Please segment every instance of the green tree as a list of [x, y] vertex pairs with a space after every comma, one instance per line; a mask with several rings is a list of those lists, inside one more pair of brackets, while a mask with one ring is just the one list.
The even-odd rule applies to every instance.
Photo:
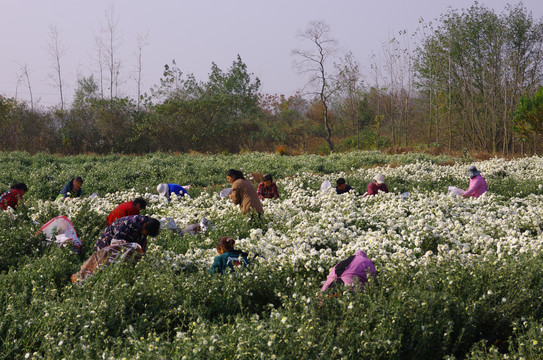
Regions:
[[520, 136], [522, 140], [526, 140], [532, 135], [543, 135], [543, 87], [541, 87], [531, 96], [525, 96], [521, 98], [514, 112], [513, 123], [514, 124], [513, 128]]

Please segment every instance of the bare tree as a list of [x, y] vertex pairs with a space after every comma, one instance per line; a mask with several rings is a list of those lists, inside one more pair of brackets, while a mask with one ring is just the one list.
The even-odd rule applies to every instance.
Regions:
[[307, 76], [308, 80], [304, 88], [312, 88], [311, 94], [318, 97], [323, 107], [323, 118], [325, 129], [327, 133], [326, 140], [331, 151], [333, 151], [333, 144], [331, 140], [331, 134], [332, 132], [329, 119], [328, 108], [330, 98], [336, 90], [336, 84], [331, 73], [329, 72], [327, 67], [331, 58], [336, 52], [337, 41], [330, 37], [330, 27], [323, 20], [311, 21], [305, 29], [299, 32], [298, 36], [303, 40], [311, 43], [312, 49], [293, 49], [292, 54], [297, 57], [296, 62], [296, 67], [300, 73]]
[[61, 104], [61, 110], [64, 110], [63, 84], [62, 80], [61, 63], [61, 59], [64, 54], [64, 49], [60, 40], [59, 34], [56, 25], [51, 25], [49, 28], [49, 34], [50, 38], [47, 44], [47, 51], [55, 63], [52, 67], [54, 72], [48, 75], [59, 89]]
[[30, 96], [31, 108], [32, 112], [34, 110], [33, 106], [34, 106], [32, 89], [31, 86], [29, 75], [28, 68], [27, 64], [25, 64], [21, 66], [22, 76], [26, 78], [27, 86], [29, 90]]
[[[100, 72], [102, 73], [103, 60], [108, 74], [109, 88], [110, 98], [117, 96], [121, 64], [120, 60], [117, 57], [117, 53], [121, 43], [120, 35], [118, 29], [118, 18], [115, 13], [113, 3], [110, 3], [105, 13], [105, 25], [101, 30], [101, 35], [96, 37], [96, 40], [99, 53], [99, 60]], [[100, 76], [102, 83], [103, 76]]]
[[350, 121], [351, 121], [356, 131], [357, 139], [357, 151], [360, 147], [360, 129], [361, 125], [360, 110], [363, 99], [363, 83], [361, 79], [360, 67], [359, 63], [354, 57], [353, 53], [348, 51], [339, 63], [334, 64], [337, 73], [338, 89], [337, 97], [338, 107], [338, 111]]
[[144, 47], [148, 45], [148, 38], [149, 38], [148, 34], [145, 35], [139, 34], [137, 36], [137, 67], [136, 71], [137, 93], [137, 107], [139, 110], [140, 104], [141, 92], [142, 70], [143, 66], [142, 59], [142, 51]]

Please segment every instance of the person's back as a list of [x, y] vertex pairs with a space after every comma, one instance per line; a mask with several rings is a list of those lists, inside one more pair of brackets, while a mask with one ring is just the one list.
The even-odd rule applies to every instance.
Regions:
[[[330, 271], [330, 273], [325, 283], [321, 289], [321, 291], [325, 291], [328, 287], [333, 286], [338, 283], [349, 285], [353, 284], [355, 277], [363, 290], [364, 284], [368, 281], [367, 276], [368, 272], [372, 277], [376, 277], [376, 271], [373, 262], [369, 259], [364, 251], [359, 250], [353, 255], [352, 259], [347, 259], [335, 265]], [[348, 265], [344, 264], [348, 261]], [[338, 271], [340, 267], [342, 271]]]
[[183, 196], [187, 193], [186, 189], [182, 186], [177, 184], [171, 183], [169, 183], [168, 186], [169, 186], [170, 194], [175, 194], [179, 196]]
[[142, 215], [133, 215], [131, 216], [127, 216], [116, 220], [101, 233], [94, 247], [95, 252], [96, 251], [109, 245], [113, 239], [122, 240], [129, 242], [134, 242], [139, 244], [145, 253], [147, 245], [146, 234], [141, 233], [144, 226], [149, 217]]
[[215, 257], [214, 262], [209, 272], [212, 273], [222, 273], [229, 268], [231, 270], [235, 267], [248, 265], [249, 261], [247, 257], [248, 254], [243, 252], [239, 250], [232, 250]]
[[488, 186], [485, 179], [484, 179], [482, 175], [478, 174], [470, 179], [469, 188], [461, 195], [464, 197], [478, 197], [488, 191]]
[[23, 183], [17, 183], [12, 186], [9, 190], [0, 195], [0, 208], [6, 211], [8, 207], [15, 209], [23, 198], [23, 197], [28, 190], [27, 186]]
[[[128, 201], [119, 205], [109, 214], [105, 224], [107, 226], [111, 225], [114, 221], [120, 218], [127, 216], [135, 215], [139, 215], [142, 207], [141, 205], [139, 206], [132, 201]], [[145, 205], [142, 206], [145, 208]]]
[[237, 179], [232, 185], [232, 192], [230, 196], [234, 203], [235, 204], [239, 204], [243, 214], [247, 214], [252, 208], [258, 213], [263, 213], [263, 208], [262, 204], [254, 187], [248, 180], [242, 179]]

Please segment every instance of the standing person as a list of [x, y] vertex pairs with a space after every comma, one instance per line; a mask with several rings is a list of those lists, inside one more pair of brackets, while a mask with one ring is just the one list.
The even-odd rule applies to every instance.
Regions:
[[261, 202], [253, 185], [249, 181], [245, 179], [241, 171], [233, 169], [229, 169], [226, 173], [226, 177], [230, 184], [232, 184], [232, 192], [228, 195], [235, 205], [239, 205], [242, 213], [247, 214], [253, 208], [259, 215], [263, 213], [263, 207]]
[[259, 199], [270, 198], [279, 198], [278, 188], [277, 187], [276, 183], [273, 182], [273, 178], [271, 174], [267, 174], [263, 177], [263, 181], [258, 185], [257, 194], [259, 198]]
[[21, 202], [23, 198], [28, 189], [25, 183], [16, 183], [11, 186], [9, 190], [3, 193], [0, 197], [0, 208], [6, 211], [8, 206], [14, 209], [18, 206], [20, 200]]
[[339, 178], [336, 182], [336, 192], [337, 194], [341, 194], [349, 192], [353, 188], [348, 184], [346, 184], [346, 180], [343, 178]]
[[160, 222], [156, 219], [142, 215], [131, 215], [116, 220], [101, 233], [93, 249], [97, 251], [110, 245], [112, 240], [122, 240], [139, 244], [141, 247], [143, 252], [145, 253], [147, 248], [147, 235], [154, 237], [157, 236], [160, 230]]
[[183, 196], [188, 193], [184, 187], [177, 184], [171, 183], [165, 184], [167, 183], [162, 183], [157, 186], [157, 193], [158, 191], [160, 197], [166, 197], [169, 202], [171, 194], [175, 194], [178, 196]]
[[469, 196], [478, 197], [484, 193], [488, 191], [488, 187], [485, 179], [482, 177], [481, 172], [477, 170], [476, 166], [471, 166], [468, 170], [467, 175], [470, 179], [469, 188], [460, 196], [467, 197], [471, 197]]
[[217, 251], [219, 255], [215, 257], [214, 261], [209, 271], [210, 274], [217, 273], [222, 274], [228, 267], [231, 271], [234, 266], [238, 266], [242, 265], [245, 266], [249, 264], [249, 262], [247, 258], [248, 254], [234, 248], [235, 240], [228, 237], [221, 237], [218, 242], [216, 246]]
[[353, 256], [341, 261], [332, 268], [326, 281], [320, 290], [323, 292], [330, 288], [343, 284], [353, 287], [355, 279], [356, 278], [363, 291], [364, 285], [368, 282], [367, 273], [376, 279], [376, 271], [373, 262], [369, 259], [364, 251], [358, 250]]
[[366, 196], [373, 195], [377, 195], [379, 191], [386, 193], [390, 192], [389, 191], [384, 181], [383, 175], [377, 174], [370, 183], [367, 187], [367, 192], [363, 195]]
[[109, 215], [104, 225], [108, 226], [112, 224], [116, 220], [123, 217], [133, 215], [139, 215], [141, 211], [146, 208], [146, 201], [142, 198], [137, 198], [134, 200], [125, 202], [117, 206]]
[[64, 199], [67, 197], [80, 197], [81, 195], [81, 188], [83, 183], [83, 179], [79, 176], [77, 176], [69, 181], [62, 189], [60, 193], [55, 200]]

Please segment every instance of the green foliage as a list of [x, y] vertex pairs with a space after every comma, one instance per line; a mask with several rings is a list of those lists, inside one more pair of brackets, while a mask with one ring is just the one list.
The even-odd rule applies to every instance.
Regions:
[[[0, 185], [7, 185], [17, 179], [27, 179], [30, 190], [20, 211], [0, 213], [0, 278], [0, 358], [184, 358], [222, 359], [227, 358], [312, 358], [389, 359], [541, 357], [543, 344], [541, 293], [543, 282], [543, 255], [537, 252], [479, 256], [475, 261], [454, 261], [430, 257], [424, 265], [392, 260], [378, 263], [378, 279], [367, 284], [365, 292], [345, 291], [319, 298], [319, 289], [332, 262], [316, 258], [316, 265], [299, 262], [275, 262], [273, 267], [262, 254], [250, 254], [252, 265], [224, 275], [209, 276], [207, 261], [186, 261], [191, 253], [211, 251], [215, 246], [214, 239], [225, 234], [252, 242], [253, 238], [286, 231], [295, 224], [287, 221], [283, 227], [274, 226], [274, 214], [266, 213], [259, 222], [235, 213], [214, 220], [215, 229], [204, 235], [182, 236], [164, 229], [152, 242], [146, 255], [135, 266], [121, 263], [109, 266], [79, 285], [71, 285], [69, 278], [92, 252], [95, 239], [103, 228], [104, 216], [90, 198], [76, 204], [71, 218], [86, 249], [81, 255], [46, 244], [30, 217], [39, 207], [38, 225], [59, 213], [55, 203], [44, 203], [40, 199], [54, 196], [50, 182], [60, 187], [75, 173], [85, 177], [84, 192], [111, 192], [133, 188], [143, 191], [163, 179], [193, 184], [192, 195], [202, 199], [224, 186], [224, 169], [245, 166], [244, 172], [272, 172], [277, 179], [308, 172], [296, 186], [303, 189], [318, 189], [321, 175], [342, 172], [353, 167], [369, 167], [386, 164], [409, 164], [400, 176], [386, 178], [389, 186], [426, 193], [458, 181], [453, 177], [433, 178], [428, 161], [447, 164], [456, 159], [419, 154], [385, 155], [375, 151], [319, 156], [309, 155], [297, 157], [258, 154], [202, 156], [151, 154], [141, 158], [121, 155], [56, 157], [45, 154], [0, 153]], [[538, 181], [517, 181], [505, 162], [486, 176], [497, 202], [519, 198], [528, 193], [543, 194]], [[393, 227], [382, 213], [350, 220], [351, 209], [345, 209], [346, 226], [368, 229], [378, 225], [392, 236], [412, 229]], [[420, 252], [438, 252], [439, 247], [455, 241], [430, 231], [420, 235]], [[432, 213], [459, 221], [458, 205], [453, 200], [428, 205]], [[332, 233], [325, 243], [306, 241], [307, 251], [337, 251], [338, 245]], [[537, 238], [541, 230], [540, 218], [513, 225]], [[397, 203], [398, 218], [407, 219], [420, 209]], [[324, 223], [311, 224], [313, 203], [308, 202], [304, 219], [311, 226], [328, 226]], [[362, 190], [369, 180], [357, 175], [351, 185]], [[531, 162], [519, 162], [521, 171], [532, 173]], [[281, 189], [282, 201], [293, 201], [288, 189]], [[482, 236], [491, 242], [493, 229], [484, 229]], [[514, 211], [522, 213], [526, 205], [519, 201]], [[367, 205], [357, 201], [355, 212]], [[409, 171], [416, 171], [416, 181], [410, 176]]]
[[514, 112], [513, 122], [514, 124], [513, 129], [525, 139], [530, 135], [535, 134], [543, 134], [543, 87], [539, 87], [538, 91], [533, 94], [533, 96], [528, 96], [522, 97]]

